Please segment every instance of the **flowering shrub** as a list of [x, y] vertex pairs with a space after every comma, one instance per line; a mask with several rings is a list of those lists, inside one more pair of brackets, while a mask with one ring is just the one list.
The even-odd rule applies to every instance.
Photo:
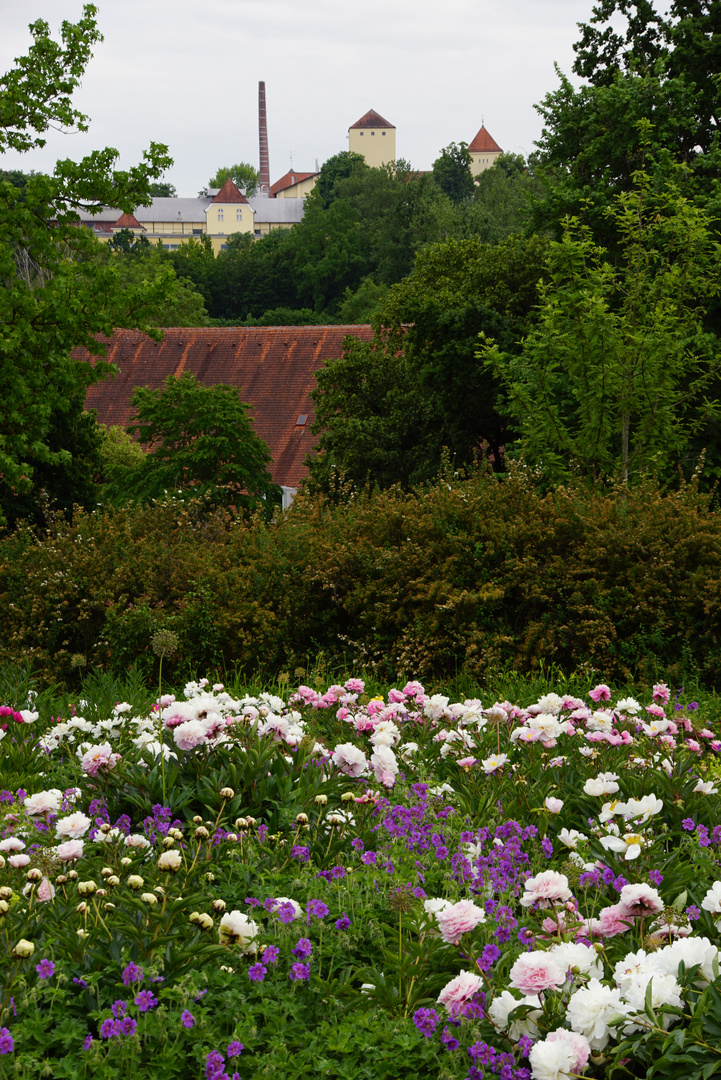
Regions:
[[618, 696], [604, 683], [580, 697], [549, 691], [532, 703], [449, 699], [412, 681], [372, 698], [356, 678], [321, 689], [302, 685], [289, 695], [236, 693], [202, 680], [141, 709], [128, 701], [75, 700], [62, 716], [50, 714], [41, 697], [4, 711], [0, 720], [0, 776], [24, 776], [23, 785], [0, 791], [0, 924], [6, 952], [0, 980], [0, 1074], [115, 1077], [130, 1067], [139, 1078], [358, 1076], [525, 1080], [630, 1075], [708, 1076], [721, 1069], [721, 823], [718, 816], [721, 739], [718, 716], [656, 684], [644, 700]]

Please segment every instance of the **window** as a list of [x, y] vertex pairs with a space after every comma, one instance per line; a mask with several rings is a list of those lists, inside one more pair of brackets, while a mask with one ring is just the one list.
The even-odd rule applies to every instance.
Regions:
[[375, 136], [376, 132], [375, 131], [371, 131], [371, 136]]
[[383, 129], [382, 134], [385, 138], [386, 133], [385, 129], [384, 131]]
[[308, 417], [308, 414], [299, 414], [296, 424], [297, 427], [302, 427], [306, 425]]
[[236, 211], [236, 221], [242, 221], [242, 209], [238, 208]]
[[361, 131], [359, 133], [362, 138], [364, 134], [364, 133], [361, 129]]
[[221, 223], [224, 219], [224, 210], [220, 207], [217, 212], [217, 220]]

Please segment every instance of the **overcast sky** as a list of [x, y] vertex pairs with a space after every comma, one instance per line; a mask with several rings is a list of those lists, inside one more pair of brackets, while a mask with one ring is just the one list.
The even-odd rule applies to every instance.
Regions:
[[[75, 158], [108, 144], [120, 150], [120, 168], [134, 165], [151, 140], [167, 144], [176, 164], [167, 175], [181, 195], [195, 195], [219, 166], [246, 160], [258, 167], [257, 81], [266, 82], [271, 182], [292, 168], [306, 172], [347, 146], [347, 128], [372, 107], [396, 127], [397, 154], [419, 169], [429, 169], [442, 148], [453, 141], [471, 141], [483, 122], [504, 151], [530, 154], [542, 128], [533, 104], [558, 85], [553, 61], [570, 75], [578, 22], [589, 18], [593, 0], [368, 0], [360, 4], [337, 0], [98, 0], [99, 24], [105, 39], [96, 49], [74, 103], [92, 120], [88, 135], [50, 133], [45, 150], [0, 156], [0, 167], [51, 171], [57, 157]], [[82, 0], [0, 0], [0, 71], [6, 71], [31, 43], [27, 23], [43, 17], [56, 33], [63, 19], [76, 21], [82, 13]]]

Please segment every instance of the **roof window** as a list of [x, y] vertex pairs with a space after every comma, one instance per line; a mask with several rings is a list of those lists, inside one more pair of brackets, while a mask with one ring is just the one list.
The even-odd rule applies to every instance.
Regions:
[[302, 427], [306, 425], [308, 417], [308, 414], [299, 414], [296, 424], [297, 427]]

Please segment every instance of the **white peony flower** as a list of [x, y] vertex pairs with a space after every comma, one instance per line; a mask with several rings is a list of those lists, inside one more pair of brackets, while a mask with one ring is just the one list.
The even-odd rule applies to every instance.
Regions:
[[55, 832], [57, 838], [77, 839], [81, 838], [89, 829], [92, 823], [90, 818], [80, 811], [77, 811], [72, 814], [58, 820], [55, 824]]
[[[513, 1042], [517, 1042], [523, 1036], [534, 1039], [538, 1037], [539, 1030], [535, 1021], [542, 1016], [542, 1012], [538, 996], [523, 997], [519, 1000], [506, 990], [494, 998], [488, 1010], [488, 1015], [493, 1022], [501, 1031], [505, 1031]], [[509, 1013], [521, 1006], [533, 1006], [533, 1010], [524, 1017], [509, 1021]]]
[[51, 789], [34, 794], [24, 799], [24, 804], [26, 811], [29, 816], [37, 816], [52, 813], [57, 813], [60, 809], [63, 798], [63, 793], [57, 789]]
[[622, 1002], [620, 990], [602, 985], [598, 978], [592, 978], [586, 987], [581, 988], [572, 995], [567, 1006], [567, 1016], [573, 1031], [586, 1037], [592, 1050], [598, 1051], [603, 1050], [609, 1042], [610, 1034], [608, 1023], [612, 1017], [626, 1014], [629, 1008]]
[[243, 952], [254, 951], [253, 942], [258, 933], [258, 925], [246, 915], [238, 910], [233, 910], [224, 914], [219, 927], [220, 945], [238, 945]]

